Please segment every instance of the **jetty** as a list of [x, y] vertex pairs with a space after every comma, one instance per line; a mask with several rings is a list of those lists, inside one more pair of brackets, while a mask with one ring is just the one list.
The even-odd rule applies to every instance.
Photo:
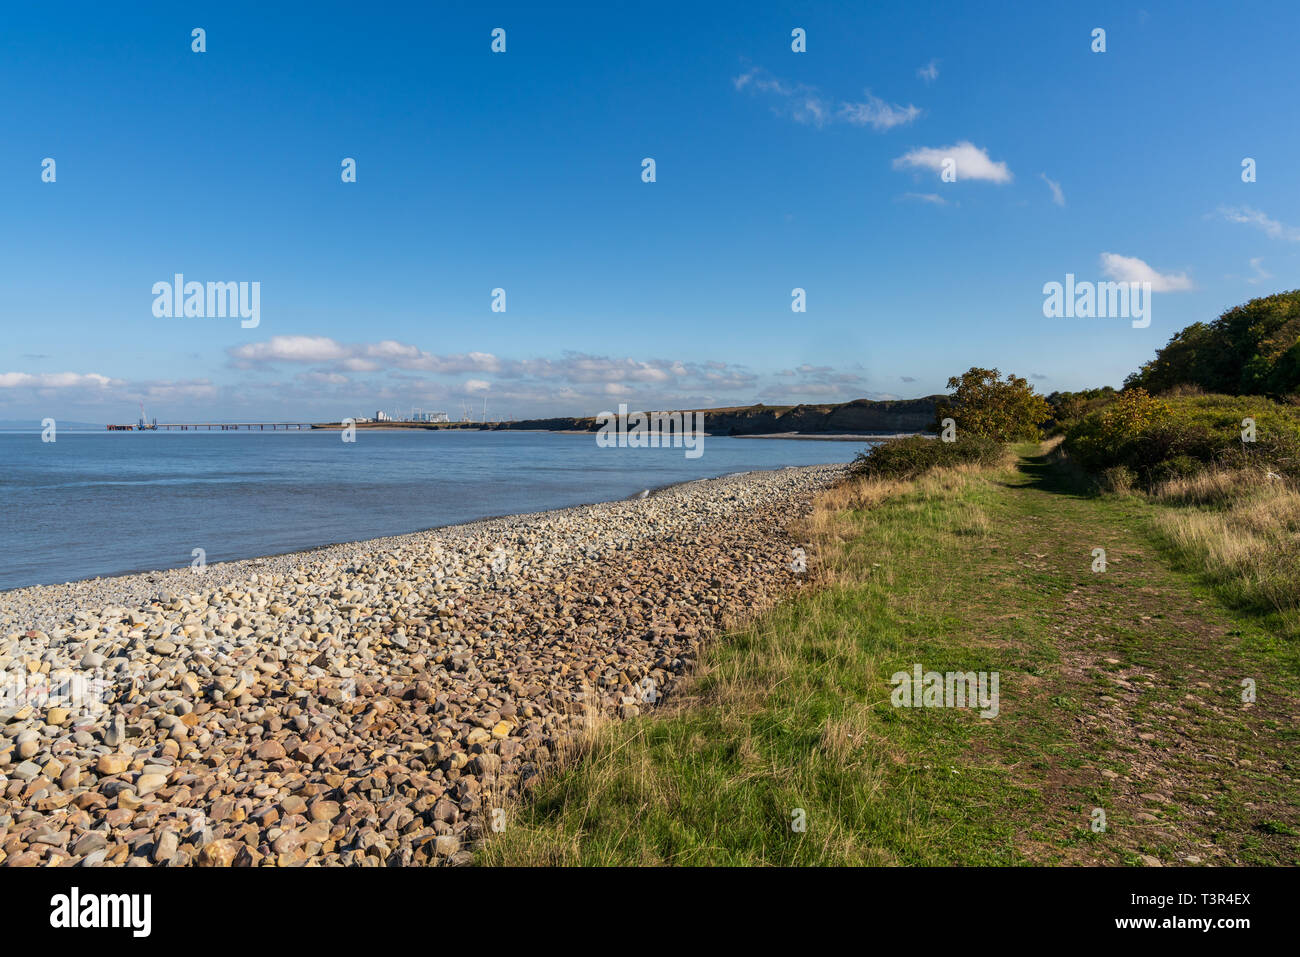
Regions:
[[[229, 431], [250, 430], [255, 431], [276, 430], [309, 430], [314, 426], [307, 422], [282, 422], [200, 423], [156, 423], [143, 428], [149, 431], [173, 430], [186, 431], [210, 431], [214, 430]], [[141, 427], [128, 425], [107, 425], [107, 431], [130, 431], [141, 430]]]

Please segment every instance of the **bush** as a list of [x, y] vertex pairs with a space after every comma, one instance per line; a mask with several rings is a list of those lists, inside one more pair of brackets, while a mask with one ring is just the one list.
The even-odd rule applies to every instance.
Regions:
[[[1207, 468], [1250, 469], [1300, 477], [1300, 414], [1294, 409], [1260, 397], [1242, 397], [1183, 395], [1154, 399], [1138, 389], [1124, 391], [1112, 405], [1088, 415], [1067, 431], [1064, 446], [1068, 454], [1084, 468], [1099, 475], [1115, 465], [1130, 469], [1138, 483], [1147, 487], [1160, 481], [1189, 476]], [[1256, 421], [1256, 442], [1242, 442], [1242, 420], [1248, 417]]]
[[1136, 477], [1132, 470], [1124, 465], [1110, 467], [1104, 470], [1100, 477], [1100, 484], [1103, 490], [1115, 494], [1124, 495], [1131, 491], [1135, 483]]
[[1075, 392], [1053, 392], [1047, 396], [1046, 400], [1052, 411], [1052, 422], [1047, 430], [1050, 435], [1062, 434], [1090, 413], [1098, 410], [1114, 402], [1118, 393], [1112, 386]]
[[973, 367], [960, 377], [950, 377], [947, 388], [955, 390], [953, 395], [940, 400], [937, 405], [937, 419], [950, 417], [956, 422], [958, 438], [970, 436], [987, 438], [1002, 442], [1021, 440], [1037, 440], [1041, 438], [1041, 426], [1052, 417], [1052, 409], [1025, 379], [1009, 374], [1003, 382], [999, 370]]
[[978, 436], [965, 436], [951, 443], [924, 436], [914, 436], [901, 439], [889, 440], [858, 455], [851, 466], [853, 472], [864, 477], [904, 479], [914, 478], [937, 468], [968, 464], [981, 465], [995, 465], [1002, 461], [1006, 454], [1005, 444], [992, 439]]

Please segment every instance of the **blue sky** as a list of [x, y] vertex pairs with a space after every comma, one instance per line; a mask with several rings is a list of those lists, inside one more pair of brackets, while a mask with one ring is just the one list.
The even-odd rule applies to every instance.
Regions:
[[[491, 415], [592, 414], [625, 401], [635, 407], [809, 402], [931, 394], [972, 364], [1030, 375], [1042, 392], [1118, 383], [1178, 329], [1255, 296], [1295, 287], [1300, 247], [1293, 53], [1300, 15], [1295, 3], [896, 4], [669, 4], [587, 7], [307, 4], [283, 10], [229, 3], [7, 7], [0, 36], [0, 83], [5, 93], [0, 192], [7, 227], [0, 236], [0, 417], [132, 421], [140, 398], [158, 418], [332, 418], [416, 406], [459, 414], [464, 402]], [[1146, 265], [1157, 286], [1149, 329], [1118, 319], [1044, 319], [1045, 282], [1135, 277]], [[190, 280], [260, 282], [260, 320], [154, 317], [152, 285], [178, 273]], [[955, 184], [905, 159], [968, 144]], [[357, 160], [357, 183], [340, 182], [342, 158]], [[790, 311], [792, 288], [807, 290], [807, 313]], [[1241, 182], [1242, 158], [1257, 160], [1257, 182]], [[192, 28], [206, 29], [206, 53], [191, 52]], [[642, 158], [655, 158], [657, 182], [641, 182]], [[807, 53], [791, 51], [793, 28], [807, 31]], [[1106, 53], [1091, 52], [1093, 28], [1106, 29]], [[506, 30], [506, 53], [489, 49], [495, 27]], [[56, 182], [41, 182], [43, 158], [56, 160]], [[490, 311], [495, 287], [506, 289], [506, 312]]]

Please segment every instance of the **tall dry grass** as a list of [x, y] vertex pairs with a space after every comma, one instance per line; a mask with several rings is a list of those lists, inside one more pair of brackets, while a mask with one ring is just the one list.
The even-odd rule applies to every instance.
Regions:
[[1156, 512], [1156, 526], [1184, 559], [1199, 567], [1237, 604], [1281, 615], [1288, 633], [1300, 634], [1300, 491], [1289, 481], [1258, 470], [1209, 469], [1191, 476], [1170, 479], [1153, 488], [1150, 497], [1153, 502], [1173, 507]]

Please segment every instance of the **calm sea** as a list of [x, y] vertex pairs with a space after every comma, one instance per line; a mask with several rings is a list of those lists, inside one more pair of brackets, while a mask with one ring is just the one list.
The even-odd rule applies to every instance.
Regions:
[[646, 488], [748, 470], [850, 461], [868, 442], [705, 438], [703, 457], [688, 460], [681, 449], [597, 448], [594, 435], [484, 432], [358, 432], [355, 443], [343, 443], [339, 432], [58, 433], [56, 443], [44, 443], [36, 431], [0, 433], [0, 589], [190, 565], [193, 548], [204, 547], [208, 563], [405, 533], [493, 516], [544, 510], [629, 497]]

